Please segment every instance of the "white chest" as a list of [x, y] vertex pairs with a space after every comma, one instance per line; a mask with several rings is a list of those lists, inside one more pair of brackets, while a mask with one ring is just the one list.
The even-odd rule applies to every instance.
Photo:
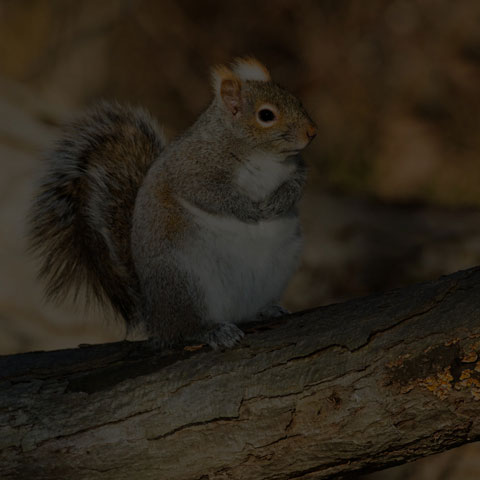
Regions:
[[235, 323], [252, 320], [259, 311], [270, 304], [278, 301], [297, 265], [301, 247], [298, 218], [292, 217], [265, 221], [254, 224], [247, 224], [233, 218], [221, 217], [209, 214], [189, 204], [182, 202], [192, 215], [198, 227], [198, 233], [181, 255], [182, 266], [201, 287], [207, 308], [207, 317], [213, 323], [231, 322]]
[[282, 158], [275, 156], [263, 154], [255, 154], [239, 167], [235, 180], [237, 187], [253, 200], [257, 201], [261, 200], [270, 194], [284, 182], [291, 174], [295, 168], [293, 164], [287, 162]]

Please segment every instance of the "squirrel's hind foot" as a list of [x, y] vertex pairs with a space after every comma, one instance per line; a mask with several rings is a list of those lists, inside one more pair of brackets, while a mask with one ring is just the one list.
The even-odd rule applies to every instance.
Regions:
[[217, 325], [198, 337], [199, 340], [211, 346], [215, 351], [223, 348], [231, 348], [240, 343], [245, 335], [241, 329], [234, 324], [230, 323], [223, 323]]
[[241, 329], [234, 324], [228, 323], [222, 323], [202, 332], [173, 341], [167, 342], [161, 337], [153, 335], [147, 338], [151, 349], [156, 352], [166, 353], [170, 351], [187, 346], [202, 344], [206, 344], [216, 351], [225, 348], [231, 348], [240, 343], [245, 334]]

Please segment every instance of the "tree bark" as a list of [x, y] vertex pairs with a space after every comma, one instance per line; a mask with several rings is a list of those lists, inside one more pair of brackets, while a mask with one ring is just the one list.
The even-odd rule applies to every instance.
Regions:
[[480, 439], [480, 268], [474, 268], [427, 283], [284, 317], [272, 323], [250, 328], [250, 333], [239, 347], [223, 352], [213, 352], [209, 348], [187, 349], [160, 355], [151, 352], [147, 344], [125, 342], [60, 351], [23, 354], [0, 357], [0, 470], [2, 479], [166, 479], [170, 480], [257, 479], [323, 479], [384, 468]]

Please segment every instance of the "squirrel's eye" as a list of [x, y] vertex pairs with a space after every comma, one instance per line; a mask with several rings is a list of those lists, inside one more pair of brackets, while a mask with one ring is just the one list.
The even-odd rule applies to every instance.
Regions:
[[261, 121], [266, 123], [271, 122], [276, 119], [275, 118], [275, 113], [271, 110], [266, 108], [262, 108], [258, 113], [258, 117]]

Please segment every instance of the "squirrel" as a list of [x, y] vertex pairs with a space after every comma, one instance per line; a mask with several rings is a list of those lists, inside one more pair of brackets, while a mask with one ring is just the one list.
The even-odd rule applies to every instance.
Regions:
[[301, 236], [297, 207], [305, 182], [306, 168], [299, 154], [316, 135], [316, 126], [298, 99], [273, 81], [267, 68], [254, 58], [239, 58], [228, 66], [217, 66], [212, 69], [213, 100], [190, 128], [168, 144], [155, 119], [142, 109], [103, 101], [66, 127], [63, 135], [48, 158], [48, 164], [30, 211], [30, 246], [42, 259], [39, 275], [47, 281], [46, 297], [61, 300], [71, 289], [76, 293], [83, 287], [100, 301], [107, 301], [125, 321], [128, 329], [139, 326], [163, 348], [191, 340], [207, 343], [214, 348], [228, 348], [238, 343], [244, 334], [237, 324], [255, 319], [281, 315], [287, 311], [276, 304], [298, 264], [301, 248]]

